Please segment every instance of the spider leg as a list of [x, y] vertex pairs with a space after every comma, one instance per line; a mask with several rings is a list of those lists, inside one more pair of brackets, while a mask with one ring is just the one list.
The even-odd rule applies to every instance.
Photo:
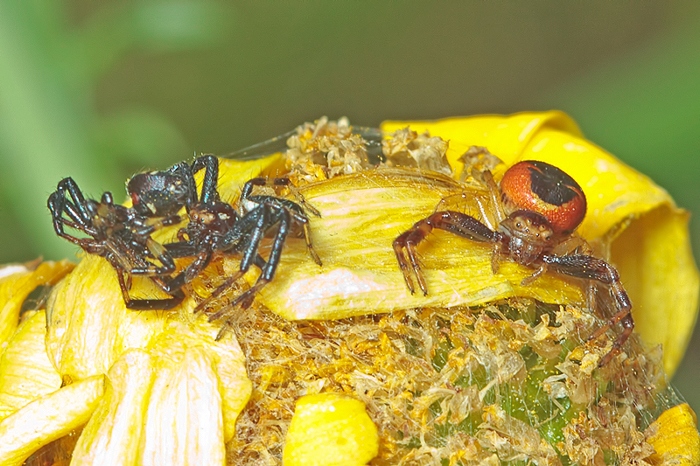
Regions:
[[118, 277], [120, 277], [120, 286], [125, 304], [127, 309], [136, 310], [170, 310], [178, 305], [183, 301], [185, 296], [182, 290], [167, 290], [167, 285], [157, 279], [152, 280], [156, 283], [166, 292], [172, 296], [169, 298], [160, 298], [154, 299], [150, 298], [146, 299], [136, 298], [131, 298], [129, 291], [130, 287], [126, 287], [126, 283], [122, 289], [123, 280], [122, 273], [118, 272]]
[[278, 212], [279, 216], [279, 227], [275, 236], [267, 262], [262, 269], [261, 273], [254, 285], [232, 301], [230, 307], [235, 307], [239, 306], [244, 309], [248, 308], [252, 303], [257, 292], [273, 279], [275, 273], [280, 260], [283, 247], [291, 225], [291, 216], [288, 210], [283, 209]]
[[[223, 294], [230, 289], [232, 285], [242, 277], [246, 273], [240, 270], [239, 271], [214, 290], [214, 291], [208, 298], [197, 305], [194, 310], [195, 313], [199, 312], [205, 307], [206, 307], [216, 300]], [[217, 320], [227, 313], [230, 308], [235, 307], [230, 304], [209, 316], [209, 322]], [[257, 255], [255, 262], [255, 264], [258, 268], [262, 269], [266, 264], [264, 260], [261, 256]]]
[[547, 268], [547, 264], [541, 264], [533, 273], [526, 277], [521, 280], [521, 284], [522, 286], [526, 286], [530, 284], [536, 280], [539, 277], [546, 272]]
[[435, 227], [474, 241], [496, 243], [501, 240], [501, 236], [473, 217], [456, 211], [441, 211], [433, 214], [428, 217], [417, 222], [408, 230], [396, 238], [393, 243], [395, 254], [408, 289], [413, 294], [414, 288], [411, 272], [415, 277], [424, 295], [428, 294], [427, 285], [417, 258], [416, 249], [417, 245], [429, 235]]
[[542, 256], [543, 262], [556, 272], [579, 278], [594, 280], [604, 284], [609, 287], [618, 311], [609, 319], [607, 323], [592, 334], [589, 339], [597, 339], [613, 326], [620, 323], [623, 329], [614, 342], [611, 349], [599, 362], [599, 367], [604, 366], [616, 355], [632, 333], [634, 328], [634, 323], [631, 313], [632, 304], [627, 293], [620, 280], [619, 274], [615, 268], [604, 260], [587, 255], [578, 254], [561, 256], [547, 255]]
[[215, 156], [209, 155], [204, 155], [195, 159], [192, 166], [192, 173], [196, 173], [203, 168], [205, 169], [201, 193], [200, 202], [204, 204], [210, 204], [219, 201], [219, 195], [217, 187], [218, 183], [219, 162]]
[[258, 187], [271, 186], [276, 187], [283, 186], [288, 188], [300, 205], [314, 216], [321, 217], [321, 213], [314, 207], [308, 203], [300, 192], [299, 189], [294, 186], [289, 178], [275, 178], [271, 180], [264, 177], [258, 177], [251, 179], [245, 183], [241, 193], [241, 200], [245, 200], [256, 197], [261, 198], [267, 198], [271, 200], [284, 201], [288, 203], [292, 203], [292, 201], [276, 198], [272, 196], [251, 196], [254, 187]]
[[304, 221], [300, 222], [302, 225], [303, 230], [303, 234], [309, 254], [317, 265], [322, 266], [322, 262], [320, 258], [313, 247], [312, 241], [311, 240], [309, 223], [308, 219], [304, 218]]
[[[64, 225], [83, 232], [93, 237], [98, 234], [91, 226], [90, 215], [84, 198], [76, 183], [70, 178], [66, 178], [59, 183], [56, 191], [51, 194], [48, 200], [47, 205], [52, 215], [54, 229], [57, 235], [74, 243], [79, 244], [79, 239], [65, 232]], [[66, 191], [72, 197], [73, 201], [66, 199]], [[64, 217], [64, 212], [68, 216], [69, 220]]]
[[211, 261], [216, 250], [218, 250], [217, 245], [221, 237], [214, 234], [208, 234], [194, 251], [196, 251], [195, 258], [188, 266], [172, 279], [167, 281], [167, 290], [168, 292], [182, 288], [189, 283], [207, 267]]
[[[272, 280], [280, 260], [283, 247], [291, 225], [291, 213], [286, 209], [268, 204], [262, 204], [259, 208], [249, 213], [246, 217], [256, 216], [258, 220], [250, 235], [245, 248], [240, 270], [236, 275], [236, 279], [248, 270], [255, 257], [256, 265], [261, 268], [261, 274], [251, 287], [236, 298], [227, 306], [209, 317], [210, 321], [216, 320], [228, 312], [228, 309], [238, 307], [245, 309], [251, 305], [257, 292], [264, 286]], [[257, 253], [259, 243], [266, 230], [272, 227], [279, 222], [279, 227], [273, 241], [269, 258], [266, 263]], [[270, 217], [273, 221], [267, 221]], [[229, 285], [234, 282], [230, 280]]]
[[300, 206], [291, 200], [278, 198], [271, 196], [251, 196], [248, 198], [259, 206], [266, 206], [272, 212], [277, 212], [286, 211], [290, 216], [290, 229], [292, 224], [301, 225], [304, 238], [309, 254], [316, 264], [322, 267], [322, 263], [314, 248], [311, 240], [309, 220]]
[[85, 221], [89, 221], [91, 216], [87, 207], [87, 203], [82, 192], [75, 181], [70, 176], [60, 181], [57, 186], [57, 192], [65, 193], [66, 191], [70, 195], [74, 205], [78, 212], [79, 217]]

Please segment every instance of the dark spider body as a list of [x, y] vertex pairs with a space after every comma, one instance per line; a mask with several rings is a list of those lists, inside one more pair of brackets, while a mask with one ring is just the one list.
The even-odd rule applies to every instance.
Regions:
[[[184, 296], [179, 290], [171, 292], [162, 278], [175, 271], [174, 261], [165, 248], [150, 236], [153, 232], [165, 226], [177, 224], [181, 219], [177, 214], [152, 212], [148, 215], [142, 214], [148, 210], [137, 208], [130, 208], [114, 203], [111, 192], [105, 192], [99, 201], [85, 197], [75, 181], [71, 178], [65, 178], [58, 183], [57, 188], [48, 198], [48, 207], [52, 215], [54, 229], [57, 235], [79, 246], [88, 253], [103, 257], [112, 265], [116, 272], [122, 294], [127, 308], [143, 310], [172, 308], [181, 302]], [[170, 294], [172, 298], [158, 299], [131, 299], [130, 294], [132, 275], [140, 275], [147, 276], [162, 289]], [[88, 236], [78, 237], [66, 232], [67, 226]], [[132, 197], [139, 196], [139, 192], [131, 192]], [[149, 183], [144, 183], [141, 187], [145, 189]]]
[[[216, 254], [238, 254], [242, 256], [239, 271], [217, 288], [211, 296], [197, 306], [196, 310], [202, 309], [226, 291], [255, 264], [262, 272], [255, 284], [231, 302], [228, 307], [240, 306], [245, 309], [251, 305], [256, 292], [273, 278], [288, 234], [297, 227], [301, 227], [310, 255], [320, 266], [321, 262], [312, 247], [309, 234], [309, 220], [302, 207], [295, 202], [273, 196], [251, 195], [255, 186], [265, 186], [269, 184], [267, 178], [254, 178], [245, 183], [238, 202], [239, 212], [228, 203], [221, 200], [217, 187], [218, 179], [218, 158], [211, 156], [203, 156], [196, 159], [191, 168], [192, 175], [204, 168], [205, 172], [200, 197], [186, 206], [188, 211], [189, 223], [177, 233], [179, 241], [164, 245], [172, 257], [194, 257], [193, 261], [168, 283], [171, 289], [178, 289], [190, 282], [203, 271]], [[259, 253], [262, 238], [272, 232], [274, 236], [269, 256], [266, 261]], [[275, 186], [289, 186], [289, 179], [281, 178], [272, 181]], [[211, 321], [217, 319], [226, 313], [226, 308], [210, 316]], [[315, 215], [319, 214], [307, 206]]]
[[536, 269], [534, 273], [522, 281], [527, 285], [547, 270], [568, 276], [600, 282], [610, 289], [617, 311], [605, 326], [597, 330], [590, 338], [599, 338], [610, 326], [620, 323], [623, 329], [614, 342], [611, 351], [601, 359], [599, 366], [607, 364], [620, 349], [633, 331], [634, 323], [631, 314], [631, 302], [620, 280], [617, 270], [605, 261], [587, 254], [579, 254], [570, 246], [576, 242], [572, 234], [585, 217], [586, 200], [581, 187], [567, 174], [548, 163], [536, 161], [522, 161], [508, 168], [498, 188], [489, 171], [484, 172], [484, 179], [496, 208], [498, 224], [495, 228], [469, 215], [454, 211], [439, 211], [415, 223], [412, 227], [394, 240], [393, 247], [408, 289], [414, 294], [413, 276], [426, 296], [427, 286], [417, 258], [416, 248], [435, 227], [475, 241], [493, 244], [492, 271], [497, 274], [499, 262], [506, 256], [521, 265]]
[[165, 171], [154, 171], [134, 175], [127, 183], [127, 191], [132, 199], [133, 209], [139, 214], [146, 217], [162, 217], [175, 215], [184, 207], [193, 203], [196, 198], [196, 185], [190, 167], [187, 163], [183, 162], [177, 164]]

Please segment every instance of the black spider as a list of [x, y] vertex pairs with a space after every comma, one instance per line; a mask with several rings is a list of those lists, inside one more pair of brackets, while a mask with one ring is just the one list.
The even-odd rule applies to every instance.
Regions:
[[[225, 292], [255, 264], [262, 272], [255, 284], [232, 301], [230, 305], [211, 315], [210, 320], [221, 318], [230, 307], [248, 308], [252, 303], [255, 293], [273, 278], [288, 234], [297, 227], [301, 227], [310, 255], [317, 264], [322, 265], [312, 246], [309, 233], [309, 219], [301, 206], [293, 201], [273, 196], [251, 194], [256, 186], [290, 186], [287, 178], [279, 178], [269, 181], [265, 178], [254, 178], [245, 183], [238, 202], [238, 210], [228, 203], [221, 200], [217, 187], [218, 179], [218, 161], [216, 157], [207, 155], [197, 158], [191, 166], [191, 174], [205, 169], [200, 198], [187, 206], [189, 223], [177, 233], [179, 241], [164, 245], [172, 257], [194, 257], [193, 261], [168, 283], [170, 289], [179, 289], [190, 282], [204, 270], [217, 253], [242, 255], [239, 271], [217, 288], [211, 296], [197, 306], [195, 312], [207, 306]], [[275, 232], [269, 256], [266, 261], [259, 253], [262, 238]], [[316, 215], [320, 215], [316, 210], [306, 205], [307, 210]]]
[[[176, 269], [173, 259], [164, 246], [151, 237], [152, 233], [163, 227], [180, 223], [181, 219], [176, 213], [175, 204], [183, 205], [185, 201], [180, 189], [164, 190], [161, 186], [168, 184], [174, 187], [180, 186], [186, 179], [182, 178], [182, 166], [178, 165], [167, 171], [141, 175], [130, 180], [127, 189], [134, 202], [133, 208], [115, 204], [111, 192], [105, 192], [99, 201], [85, 197], [75, 181], [69, 177], [60, 181], [48, 200], [48, 207], [52, 215], [54, 229], [57, 235], [79, 246], [88, 253], [104, 257], [116, 271], [121, 291], [127, 308], [140, 310], [169, 309], [180, 303], [184, 297], [182, 292], [167, 285], [166, 280]], [[133, 275], [142, 275], [148, 277], [172, 297], [162, 299], [132, 299], [130, 293]], [[79, 231], [88, 236], [79, 237], [66, 232], [66, 227]]]

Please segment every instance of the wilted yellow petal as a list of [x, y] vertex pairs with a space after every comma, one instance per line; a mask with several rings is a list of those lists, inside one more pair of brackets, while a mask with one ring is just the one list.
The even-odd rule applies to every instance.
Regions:
[[[519, 113], [511, 116], [479, 116], [430, 121], [391, 121], [383, 123], [382, 130], [389, 132], [408, 126], [417, 131], [429, 131], [432, 136], [440, 136], [451, 141], [447, 159], [457, 168], [459, 156], [471, 145], [485, 146], [508, 166], [520, 160], [541, 160], [559, 167], [579, 182], [588, 198], [588, 213], [578, 233], [590, 241], [595, 242], [612, 233], [612, 261], [621, 271], [622, 281], [628, 290], [633, 303], [633, 315], [639, 332], [648, 343], [663, 343], [665, 370], [672, 375], [687, 346], [697, 314], [700, 279], [691, 253], [686, 212], [676, 207], [668, 193], [653, 183], [650, 179], [627, 166], [594, 144], [584, 139], [575, 123], [562, 112]], [[613, 238], [623, 230], [623, 236]]]
[[299, 399], [287, 433], [283, 456], [284, 466], [329, 466], [333, 465], [352, 466], [364, 465], [378, 454], [378, 437], [377, 428], [367, 414], [363, 402], [350, 397], [334, 393], [324, 393], [305, 396]]
[[109, 371], [105, 397], [82, 433], [74, 453], [73, 464], [117, 464], [113, 458], [119, 458], [119, 464], [223, 464], [225, 435], [233, 436], [237, 417], [249, 398], [251, 385], [246, 375], [243, 357], [235, 338], [224, 338], [219, 341], [213, 340], [218, 330], [202, 319], [190, 324], [175, 321], [146, 348], [130, 350], [122, 354]]
[[191, 465], [196, 464], [225, 465], [225, 455], [221, 394], [211, 358], [201, 348], [192, 348], [185, 351], [181, 360], [160, 361], [156, 364], [157, 375], [152, 388], [153, 395], [147, 408], [143, 444], [142, 465]]
[[688, 404], [684, 403], [664, 411], [659, 417], [647, 430], [650, 434], [648, 440], [657, 452], [647, 459], [655, 466], [665, 465], [696, 466], [700, 464], [700, 436], [697, 429], [697, 418]]
[[[182, 366], [182, 360], [194, 357], [190, 352], [198, 348], [202, 353], [202, 358], [206, 358], [217, 378], [215, 385], [219, 393], [214, 399], [221, 399], [220, 405], [210, 407], [223, 412], [224, 441], [228, 441], [234, 436], [236, 419], [247, 403], [252, 390], [252, 384], [246, 374], [245, 357], [237, 341], [230, 332], [226, 334], [219, 340], [214, 340], [220, 327], [208, 323], [205, 318], [200, 318], [193, 322], [175, 322], [149, 347], [149, 351], [158, 358], [158, 363], [176, 367]], [[201, 390], [210, 391], [212, 387], [202, 387]], [[196, 385], [191, 385], [190, 390], [198, 389]], [[192, 313], [191, 305], [187, 310]], [[210, 383], [208, 374], [206, 383]]]
[[7, 340], [11, 337], [17, 327], [20, 310], [23, 303], [29, 294], [40, 285], [53, 285], [74, 267], [68, 260], [56, 262], [42, 262], [36, 269], [31, 270], [23, 266], [9, 268], [5, 268], [5, 272], [14, 271], [14, 273], [3, 274], [0, 280], [0, 353], [5, 349]]
[[119, 356], [128, 349], [146, 347], [166, 326], [168, 321], [176, 317], [176, 313], [160, 311], [134, 311], [126, 308], [119, 288], [115, 271], [105, 259], [88, 254], [65, 279], [55, 287], [47, 304], [49, 322], [46, 345], [49, 355], [60, 374], [77, 380], [94, 375], [106, 373]]
[[45, 343], [46, 325], [45, 311], [34, 312], [23, 320], [14, 336], [10, 340], [7, 348], [0, 358], [0, 420], [35, 399], [60, 389], [61, 379], [47, 356]]
[[151, 392], [151, 388], [156, 372], [151, 356], [141, 350], [131, 350], [124, 354], [112, 367], [106, 379], [105, 394], [91, 418], [83, 430], [73, 452], [72, 465], [95, 465], [99, 464], [122, 465], [138, 464], [142, 432], [144, 428], [146, 411]]
[[430, 291], [426, 297], [421, 294], [411, 295], [407, 289], [392, 247], [393, 240], [415, 222], [430, 215], [443, 198], [462, 194], [463, 188], [449, 178], [435, 174], [421, 175], [414, 171], [390, 169], [368, 171], [336, 178], [301, 188], [306, 201], [321, 212], [321, 218], [313, 218], [311, 234], [315, 249], [324, 264], [320, 267], [309, 257], [304, 240], [289, 238], [275, 279], [258, 293], [260, 302], [286, 319], [331, 319], [417, 307], [438, 306], [477, 305], [514, 296], [531, 297], [554, 303], [581, 303], [583, 299], [580, 285], [552, 274], [544, 276], [528, 286], [520, 286], [521, 280], [531, 274], [531, 270], [504, 261], [497, 275], [491, 272], [491, 247], [439, 231], [433, 232], [434, 241], [428, 241], [420, 250], [421, 260]]
[[0, 466], [19, 466], [32, 453], [42, 446], [66, 435], [70, 432], [86, 423], [103, 394], [104, 386], [104, 376], [95, 376], [64, 387], [48, 395], [36, 399], [0, 422]]

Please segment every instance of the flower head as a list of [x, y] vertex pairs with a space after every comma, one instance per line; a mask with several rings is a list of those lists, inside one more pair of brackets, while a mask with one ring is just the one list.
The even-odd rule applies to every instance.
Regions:
[[[4, 350], [0, 364], [0, 465], [19, 464], [45, 444], [69, 449], [73, 464], [276, 464], [283, 459], [290, 464], [428, 464], [509, 461], [601, 463], [613, 461], [699, 464], [700, 441], [691, 409], [681, 403], [666, 379], [679, 362], [697, 314], [698, 276], [689, 247], [686, 212], [678, 209], [665, 191], [581, 137], [573, 121], [558, 112], [448, 119], [434, 122], [387, 122], [382, 126], [386, 166], [377, 169], [365, 137], [375, 137], [380, 132], [353, 132], [347, 122], [306, 125], [290, 141], [290, 150], [249, 161], [220, 160], [219, 191], [224, 199], [235, 204], [244, 182], [253, 177], [287, 175], [295, 182], [294, 193], [322, 213], [311, 220], [312, 239], [323, 266], [312, 261], [302, 239], [289, 239], [274, 279], [260, 290], [251, 309], [226, 311], [226, 331], [192, 309], [238, 267], [240, 257], [224, 254], [187, 287], [185, 301], [174, 311], [134, 311], [126, 309], [112, 267], [104, 259], [87, 254], [75, 268], [63, 262], [7, 270], [0, 282], [0, 335]], [[438, 232], [419, 257], [431, 288], [428, 296], [413, 296], [406, 288], [391, 245], [396, 236], [440, 207], [488, 217], [488, 191], [462, 167], [472, 146], [486, 147], [505, 163], [486, 157], [467, 165], [490, 168], [497, 180], [517, 160], [542, 160], [563, 169], [580, 184], [588, 200], [588, 213], [579, 231], [595, 253], [615, 264], [631, 297], [639, 338], [634, 336], [619, 355], [601, 368], [598, 364], [616, 337], [614, 327], [598, 340], [588, 340], [606, 321], [604, 299], [601, 312], [582, 282], [549, 272], [523, 285], [532, 270], [505, 260], [494, 274], [490, 246]], [[40, 284], [55, 285], [44, 309], [19, 315], [24, 299]], [[159, 294], [148, 280], [134, 279], [134, 294]], [[157, 241], [171, 241], [176, 227], [157, 232]], [[249, 271], [243, 281], [253, 283], [258, 272]]]

